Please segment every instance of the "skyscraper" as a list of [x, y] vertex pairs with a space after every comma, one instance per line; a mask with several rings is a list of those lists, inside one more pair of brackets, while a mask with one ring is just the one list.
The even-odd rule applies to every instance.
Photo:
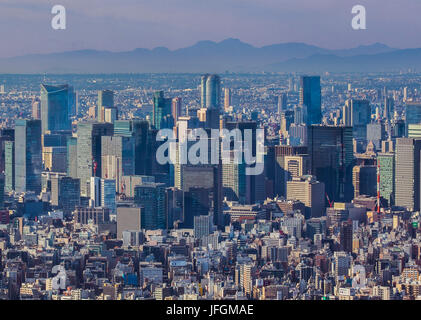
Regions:
[[135, 197], [134, 197], [136, 205], [143, 207], [142, 213], [141, 224], [142, 228], [149, 230], [162, 229], [166, 229], [165, 204], [165, 185], [162, 183], [145, 183], [135, 187]]
[[110, 209], [110, 213], [116, 213], [116, 181], [113, 179], [101, 179], [101, 207], [105, 207]]
[[172, 100], [164, 97], [164, 91], [158, 91], [154, 93], [153, 102], [153, 120], [152, 122], [155, 129], [159, 130], [165, 128], [172, 128], [174, 121], [172, 117]]
[[399, 206], [406, 207], [410, 210], [416, 211], [420, 210], [420, 161], [421, 139], [403, 138], [398, 138], [396, 141], [395, 176], [395, 205]]
[[224, 111], [227, 112], [228, 112], [229, 108], [232, 104], [231, 88], [225, 88], [224, 91]]
[[317, 124], [321, 123], [322, 116], [321, 111], [321, 95], [320, 76], [302, 76], [300, 79], [300, 85], [301, 83], [299, 98], [299, 104], [307, 106], [307, 125]]
[[408, 135], [408, 125], [411, 124], [417, 124], [421, 123], [421, 103], [419, 102], [408, 102], [406, 103], [405, 112], [405, 117], [406, 131], [406, 135]]
[[5, 144], [5, 191], [8, 192], [15, 190], [15, 142], [13, 141], [6, 141]]
[[277, 111], [278, 115], [281, 115], [282, 112], [285, 111], [285, 110], [287, 106], [287, 94], [285, 93], [281, 93], [278, 97]]
[[115, 136], [104, 136], [102, 139], [102, 145], [101, 150], [102, 154], [102, 158], [101, 162], [102, 166], [102, 178], [109, 179], [115, 179], [115, 186], [118, 193], [121, 189], [122, 177], [126, 175], [135, 175], [135, 166], [134, 139], [133, 137]]
[[52, 133], [56, 131], [71, 130], [71, 123], [69, 115], [69, 107], [70, 103], [69, 98], [72, 94], [73, 90], [69, 85], [64, 85], [54, 86], [41, 84], [41, 109], [42, 131], [43, 134], [48, 132]]
[[380, 172], [380, 196], [388, 201], [388, 205], [393, 205], [395, 198], [395, 154], [391, 152], [386, 153], [379, 153], [377, 158]]
[[219, 76], [215, 74], [209, 75], [211, 74], [206, 74], [201, 77], [201, 107], [207, 109], [211, 108], [212, 109], [220, 109], [221, 101], [221, 81]]
[[98, 122], [105, 122], [105, 109], [108, 108], [114, 108], [114, 92], [110, 90], [102, 90], [98, 91], [98, 99], [97, 110], [96, 114]]
[[171, 110], [174, 123], [176, 123], [176, 122], [181, 115], [182, 117], [182, 98], [178, 97], [172, 99], [172, 105]]
[[316, 176], [318, 181], [325, 183], [326, 191], [331, 201], [336, 201], [343, 200], [350, 201], [353, 197], [351, 176], [352, 172], [353, 152], [352, 131], [352, 127], [342, 127], [314, 125], [308, 128], [308, 151], [311, 161], [311, 173]]
[[363, 100], [349, 99], [345, 101], [345, 105], [343, 108], [343, 115], [344, 125], [353, 127], [353, 136], [356, 140], [361, 141], [365, 141], [367, 137], [367, 126], [371, 121], [371, 108], [368, 100]]
[[27, 120], [17, 119], [15, 125], [15, 188], [16, 192], [21, 192], [32, 191], [37, 194], [41, 192], [42, 153], [41, 150], [41, 120]]
[[77, 176], [80, 180], [81, 190], [81, 196], [88, 196], [88, 182], [92, 176], [100, 177], [102, 172], [101, 160], [101, 146], [102, 148], [101, 139], [104, 136], [111, 136], [113, 133], [113, 125], [109, 123], [79, 122], [77, 130]]

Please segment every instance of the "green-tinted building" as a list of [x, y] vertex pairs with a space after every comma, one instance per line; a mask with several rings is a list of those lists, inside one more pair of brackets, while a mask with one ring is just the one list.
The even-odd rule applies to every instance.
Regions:
[[158, 91], [154, 93], [153, 104], [153, 124], [155, 128], [159, 130], [165, 128], [172, 128], [173, 124], [171, 109], [172, 99], [166, 98], [165, 99], [163, 91]]

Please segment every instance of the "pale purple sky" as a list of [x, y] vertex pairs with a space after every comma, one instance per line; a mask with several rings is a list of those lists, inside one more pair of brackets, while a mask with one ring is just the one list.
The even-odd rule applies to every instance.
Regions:
[[[347, 48], [379, 42], [398, 48], [421, 47], [421, 0], [416, 0], [0, 0], [0, 57], [4, 57], [35, 53], [59, 52], [72, 50], [89, 49], [116, 51], [124, 51], [136, 48], [151, 48], [163, 46], [173, 49], [189, 46], [200, 40], [220, 41], [232, 37], [257, 46], [286, 42], [302, 42], [332, 49]], [[53, 30], [51, 26], [51, 8], [57, 4], [64, 5], [67, 11], [67, 30]], [[351, 8], [358, 4], [365, 5], [367, 12], [367, 30], [354, 31], [351, 26], [352, 15]]]

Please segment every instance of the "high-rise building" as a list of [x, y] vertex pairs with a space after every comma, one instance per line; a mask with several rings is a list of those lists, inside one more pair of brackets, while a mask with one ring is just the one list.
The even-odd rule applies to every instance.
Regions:
[[32, 102], [32, 119], [37, 120], [41, 120], [41, 100], [38, 98], [34, 98]]
[[207, 236], [211, 233], [212, 221], [212, 217], [208, 215], [202, 215], [198, 216], [194, 216], [194, 234], [195, 238], [200, 239], [205, 236]]
[[32, 191], [37, 194], [41, 192], [42, 153], [41, 152], [41, 120], [26, 120], [18, 119], [15, 123], [15, 192], [21, 192]]
[[134, 137], [116, 136], [104, 136], [102, 139], [102, 145], [101, 149], [102, 155], [102, 178], [115, 180], [115, 184], [116, 190], [114, 191], [120, 192], [122, 185], [122, 177], [125, 176], [134, 175], [135, 171], [135, 156], [134, 149], [135, 151]]
[[57, 175], [51, 178], [51, 204], [62, 209], [63, 209], [64, 213], [70, 214], [76, 207], [80, 205], [80, 183], [79, 179], [74, 179], [70, 177], [65, 177]]
[[385, 97], [384, 104], [384, 118], [389, 120], [393, 119], [394, 113], [394, 99], [391, 97]]
[[354, 194], [354, 198], [361, 196], [359, 195], [373, 196], [377, 196], [377, 166], [373, 165], [357, 165], [353, 167], [353, 180]]
[[395, 166], [395, 205], [405, 207], [411, 210], [417, 211], [420, 210], [420, 161], [421, 139], [405, 138], [398, 138], [396, 141]]
[[13, 141], [6, 141], [5, 144], [5, 192], [10, 192], [14, 190], [15, 190], [15, 142]]
[[377, 151], [381, 150], [382, 142], [382, 141], [386, 139], [386, 132], [384, 123], [371, 123], [366, 126], [366, 135], [367, 133], [366, 140], [368, 142], [372, 141]]
[[313, 125], [308, 128], [308, 151], [311, 161], [311, 173], [316, 176], [317, 180], [325, 184], [326, 191], [331, 201], [349, 201], [353, 198], [352, 185], [352, 170], [353, 154], [352, 127], [321, 126]]
[[88, 182], [92, 176], [100, 177], [102, 172], [101, 160], [101, 149], [102, 145], [101, 140], [103, 136], [111, 136], [113, 133], [113, 125], [109, 123], [83, 122], [79, 122], [77, 129], [77, 176], [80, 180], [81, 190], [81, 196], [88, 196]]
[[114, 108], [114, 92], [110, 90], [99, 90], [98, 93], [98, 101], [96, 115], [98, 121], [101, 122], [105, 122], [105, 109], [109, 108], [112, 109]]
[[314, 176], [307, 175], [307, 176], [298, 177], [294, 177], [292, 180], [287, 182], [287, 199], [295, 200], [299, 200], [305, 204], [305, 214], [306, 218], [317, 217], [324, 215], [325, 203], [325, 188], [324, 184], [316, 180]]
[[78, 163], [77, 150], [77, 138], [75, 137], [68, 137], [67, 144], [67, 174], [69, 177], [76, 178], [78, 177], [77, 172]]
[[153, 104], [153, 120], [152, 122], [154, 127], [158, 130], [166, 128], [172, 128], [174, 123], [172, 116], [172, 99], [164, 97], [164, 91], [158, 91], [154, 93]]
[[406, 135], [408, 135], [408, 126], [411, 124], [417, 124], [421, 123], [421, 103], [419, 102], [408, 102], [406, 103], [405, 112], [405, 119], [406, 131]]
[[341, 223], [340, 232], [340, 241], [341, 249], [347, 253], [351, 253], [352, 251], [353, 230], [353, 226], [351, 221], [346, 221]]
[[165, 185], [162, 183], [145, 183], [135, 187], [135, 197], [134, 197], [136, 205], [143, 207], [142, 216], [141, 223], [142, 228], [149, 230], [160, 229], [166, 229], [165, 204]]
[[172, 104], [171, 111], [173, 119], [174, 124], [175, 123], [177, 122], [179, 117], [182, 116], [182, 98], [178, 97], [172, 99]]
[[278, 96], [277, 111], [278, 115], [281, 115], [282, 112], [286, 110], [288, 99], [287, 94], [285, 93], [283, 93]]
[[224, 91], [224, 111], [227, 112], [229, 111], [230, 106], [232, 106], [232, 100], [231, 89], [229, 88], [225, 88]]
[[101, 179], [101, 207], [105, 207], [110, 209], [110, 213], [116, 213], [116, 181], [113, 179]]
[[300, 79], [300, 86], [299, 104], [307, 106], [307, 121], [306, 123], [308, 126], [314, 124], [320, 124], [322, 119], [321, 108], [321, 95], [320, 76], [302, 76]]
[[377, 158], [380, 174], [380, 196], [388, 202], [389, 206], [394, 204], [395, 194], [395, 155], [392, 151], [387, 153], [379, 153]]
[[201, 77], [201, 107], [208, 109], [220, 109], [221, 103], [221, 80], [219, 76], [215, 74], [206, 74]]
[[68, 85], [62, 85], [54, 86], [41, 84], [41, 109], [42, 131], [43, 134], [48, 132], [52, 133], [56, 131], [71, 130], [71, 123], [69, 115], [69, 107], [70, 103], [69, 98], [73, 93], [73, 88]]
[[345, 126], [353, 126], [353, 136], [356, 140], [361, 141], [365, 141], [367, 137], [367, 126], [371, 121], [371, 109], [370, 104], [368, 100], [363, 100], [349, 99], [345, 101], [345, 105], [343, 108], [343, 122]]

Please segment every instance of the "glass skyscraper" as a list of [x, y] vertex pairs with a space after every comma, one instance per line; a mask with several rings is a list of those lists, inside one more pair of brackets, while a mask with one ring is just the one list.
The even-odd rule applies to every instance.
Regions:
[[154, 93], [153, 104], [153, 124], [155, 129], [159, 130], [165, 128], [172, 128], [173, 124], [171, 108], [172, 108], [172, 99], [166, 98], [165, 99], [163, 91], [158, 91]]
[[72, 95], [73, 89], [67, 85], [62, 85], [54, 86], [41, 84], [41, 111], [42, 129], [42, 133], [67, 130], [71, 130], [71, 122], [69, 116], [69, 107], [73, 100], [69, 99]]
[[42, 153], [41, 138], [41, 120], [27, 120], [17, 119], [15, 125], [15, 192], [21, 192], [32, 191], [37, 194], [41, 192]]
[[322, 116], [321, 111], [321, 95], [320, 76], [302, 76], [300, 79], [301, 88], [300, 86], [299, 104], [307, 106], [307, 125], [317, 124], [321, 123]]

